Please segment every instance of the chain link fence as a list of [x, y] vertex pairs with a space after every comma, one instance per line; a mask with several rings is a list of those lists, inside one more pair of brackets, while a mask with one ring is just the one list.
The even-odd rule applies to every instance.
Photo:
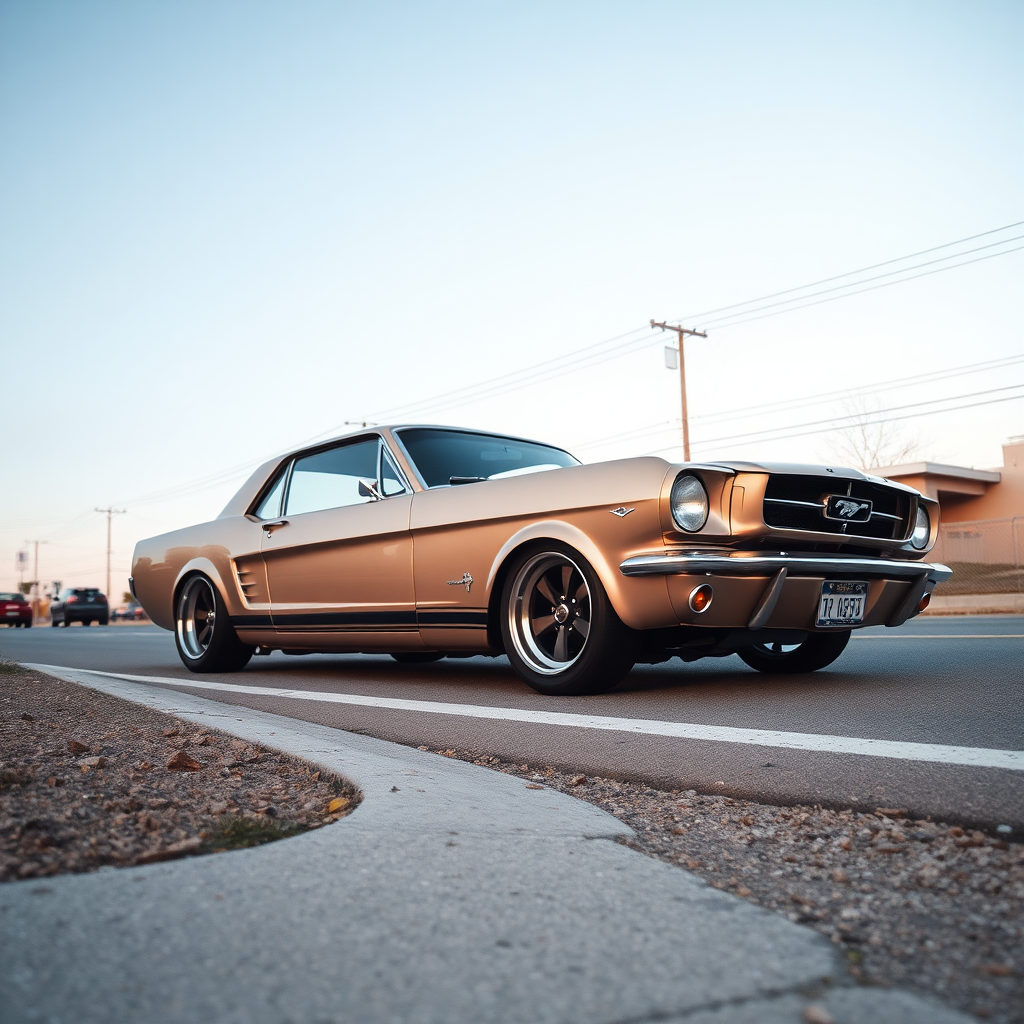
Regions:
[[929, 556], [931, 560], [944, 563], [954, 570], [954, 577], [936, 587], [936, 595], [1003, 594], [1024, 594], [1024, 516], [1010, 519], [947, 523], [940, 524], [937, 542]]

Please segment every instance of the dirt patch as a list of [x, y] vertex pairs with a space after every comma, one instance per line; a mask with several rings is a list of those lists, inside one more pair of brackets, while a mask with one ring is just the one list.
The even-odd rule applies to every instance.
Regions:
[[299, 760], [72, 683], [5, 664], [0, 665], [0, 882], [95, 870], [108, 865], [128, 866], [255, 845], [314, 829], [352, 812], [361, 796], [351, 783]]
[[817, 929], [840, 948], [854, 977], [866, 984], [906, 987], [998, 1024], [1024, 1024], [1024, 844], [928, 820], [910, 820], [900, 808], [883, 808], [872, 814], [804, 806], [782, 808], [691, 791], [661, 791], [638, 784], [560, 772], [550, 767], [518, 765], [470, 750], [437, 750], [442, 754], [519, 776], [530, 786], [547, 786], [592, 802], [630, 826], [638, 837], [627, 845], [695, 873], [713, 886]]

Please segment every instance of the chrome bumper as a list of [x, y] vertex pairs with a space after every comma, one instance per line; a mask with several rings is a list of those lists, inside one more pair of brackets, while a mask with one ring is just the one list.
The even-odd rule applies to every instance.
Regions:
[[849, 573], [874, 577], [909, 579], [924, 577], [931, 583], [939, 583], [954, 575], [950, 568], [940, 563], [858, 557], [827, 556], [771, 555], [684, 553], [643, 555], [628, 558], [620, 564], [620, 571], [627, 576], [701, 574], [732, 576], [771, 576], [785, 568], [789, 575], [827, 575], [833, 573]]

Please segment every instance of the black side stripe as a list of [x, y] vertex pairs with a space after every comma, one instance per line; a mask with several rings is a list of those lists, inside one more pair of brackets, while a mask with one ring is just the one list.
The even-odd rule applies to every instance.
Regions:
[[486, 627], [488, 617], [486, 611], [475, 611], [448, 610], [444, 611], [417, 611], [417, 623], [422, 626]]
[[446, 610], [442, 611], [297, 613], [263, 614], [254, 614], [231, 616], [230, 622], [237, 629], [287, 629], [301, 627], [343, 628], [351, 630], [365, 629], [406, 631], [413, 627], [484, 628], [487, 624], [487, 612], [483, 611]]

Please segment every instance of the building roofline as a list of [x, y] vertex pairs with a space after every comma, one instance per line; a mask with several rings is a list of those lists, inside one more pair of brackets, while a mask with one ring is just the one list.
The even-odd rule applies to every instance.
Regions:
[[889, 478], [916, 475], [940, 476], [949, 478], [989, 483], [998, 483], [1001, 479], [1001, 472], [994, 470], [980, 470], [969, 468], [929, 462], [916, 463], [885, 467], [873, 470], [873, 474]]

